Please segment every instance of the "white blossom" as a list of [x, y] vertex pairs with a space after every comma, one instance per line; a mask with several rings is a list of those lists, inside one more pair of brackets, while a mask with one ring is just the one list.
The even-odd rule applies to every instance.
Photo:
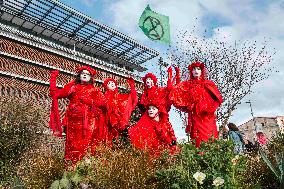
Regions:
[[203, 180], [205, 179], [206, 175], [203, 173], [198, 171], [192, 176], [201, 184], [203, 184]]
[[84, 157], [86, 158], [84, 159], [86, 164], [90, 164], [91, 162], [91, 161], [88, 157]]
[[233, 165], [236, 165], [239, 159], [239, 155], [236, 155], [231, 161]]
[[220, 185], [224, 184], [224, 179], [220, 178], [222, 177], [218, 177], [213, 181], [213, 185], [216, 186], [220, 186]]

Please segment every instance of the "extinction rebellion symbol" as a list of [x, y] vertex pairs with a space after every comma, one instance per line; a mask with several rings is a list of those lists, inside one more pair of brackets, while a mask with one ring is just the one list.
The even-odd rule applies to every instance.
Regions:
[[163, 38], [164, 34], [164, 29], [161, 23], [158, 19], [154, 17], [149, 16], [147, 17], [146, 18], [143, 23], [143, 27], [148, 29], [148, 33], [147, 36], [153, 40], [161, 40], [159, 39]]

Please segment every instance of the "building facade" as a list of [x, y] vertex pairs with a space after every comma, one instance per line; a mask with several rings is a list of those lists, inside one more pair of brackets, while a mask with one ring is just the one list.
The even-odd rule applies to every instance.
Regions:
[[[158, 52], [143, 45], [131, 38], [105, 25], [101, 24], [89, 17], [57, 1], [51, 0], [38, 0], [24, 1], [0, 0], [0, 97], [19, 98], [26, 98], [47, 109], [50, 107], [49, 88], [49, 72], [56, 69], [60, 71], [58, 79], [58, 87], [62, 87], [74, 78], [77, 67], [87, 65], [97, 70], [95, 78], [97, 87], [100, 87], [104, 78], [110, 77], [116, 79], [120, 89], [124, 91], [127, 87], [126, 79], [130, 76], [134, 78], [138, 92], [143, 90], [143, 84], [139, 75], [139, 72], [147, 70], [142, 64], [151, 59], [158, 56]], [[61, 112], [65, 107], [67, 102], [61, 99], [60, 104]]]
[[263, 132], [268, 140], [271, 140], [279, 131], [282, 126], [281, 125], [279, 120], [283, 119], [284, 117], [282, 116], [279, 116], [275, 117], [255, 117], [252, 119], [239, 126], [240, 131], [242, 131], [250, 141], [254, 143], [257, 131], [258, 132]]

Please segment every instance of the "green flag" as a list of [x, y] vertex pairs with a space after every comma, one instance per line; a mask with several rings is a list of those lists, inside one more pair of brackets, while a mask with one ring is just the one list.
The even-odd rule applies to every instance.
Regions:
[[148, 5], [143, 12], [139, 20], [139, 26], [147, 37], [154, 41], [158, 41], [165, 44], [169, 45], [170, 43], [170, 32], [169, 17], [167, 16], [162, 15], [155, 12], [150, 9], [149, 5]]

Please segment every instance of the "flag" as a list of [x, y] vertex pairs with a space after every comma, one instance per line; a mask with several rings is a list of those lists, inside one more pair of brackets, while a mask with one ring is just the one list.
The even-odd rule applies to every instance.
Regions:
[[164, 15], [159, 14], [155, 12], [150, 9], [149, 5], [148, 5], [143, 12], [139, 20], [139, 26], [147, 37], [152, 40], [155, 41], [156, 41], [169, 45], [170, 43], [170, 32], [169, 17]]

